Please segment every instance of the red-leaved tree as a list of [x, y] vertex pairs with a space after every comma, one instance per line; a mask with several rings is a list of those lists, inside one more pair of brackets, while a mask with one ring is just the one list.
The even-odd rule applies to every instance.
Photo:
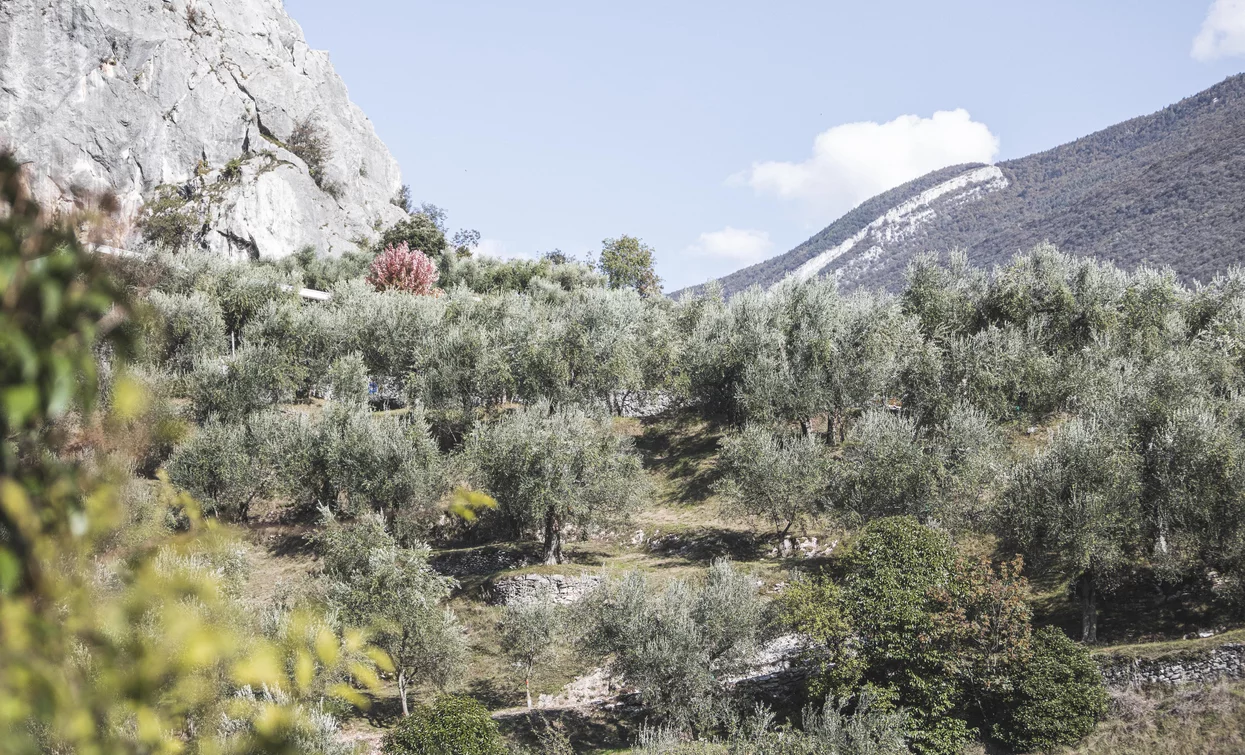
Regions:
[[394, 289], [422, 295], [438, 295], [442, 292], [434, 287], [439, 278], [439, 272], [434, 262], [421, 251], [409, 249], [406, 242], [384, 248], [372, 263], [366, 280], [379, 291]]

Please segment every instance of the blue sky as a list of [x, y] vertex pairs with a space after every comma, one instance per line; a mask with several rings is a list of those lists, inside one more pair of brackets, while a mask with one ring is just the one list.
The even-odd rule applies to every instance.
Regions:
[[488, 253], [532, 256], [557, 247], [578, 257], [599, 250], [602, 239], [626, 232], [653, 245], [667, 291], [693, 284], [788, 250], [876, 192], [951, 162], [1005, 160], [1049, 148], [1136, 115], [1147, 114], [1241, 71], [1245, 53], [1245, 0], [1174, 0], [961, 0], [706, 2], [410, 2], [406, 0], [284, 0], [313, 47], [329, 50], [335, 67], [396, 157], [416, 199], [445, 207], [451, 226], [479, 229]]

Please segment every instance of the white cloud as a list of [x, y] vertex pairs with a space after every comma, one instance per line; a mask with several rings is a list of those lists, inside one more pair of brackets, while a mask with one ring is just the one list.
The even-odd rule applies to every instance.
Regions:
[[1216, 0], [1211, 7], [1200, 31], [1194, 41], [1191, 53], [1194, 58], [1201, 61], [1209, 61], [1224, 57], [1245, 55], [1245, 0]]
[[773, 244], [767, 231], [737, 229], [729, 226], [722, 230], [700, 234], [697, 242], [689, 248], [689, 252], [698, 256], [719, 259], [733, 262], [750, 264], [765, 258], [773, 251]]
[[887, 123], [861, 122], [836, 126], [817, 135], [811, 158], [799, 163], [773, 161], [755, 163], [750, 170], [734, 177], [731, 181], [752, 186], [756, 191], [806, 203], [819, 219], [838, 216], [872, 196], [942, 167], [965, 162], [992, 163], [999, 152], [999, 140], [985, 124], [973, 121], [967, 110], [937, 111], [929, 119], [907, 114]]

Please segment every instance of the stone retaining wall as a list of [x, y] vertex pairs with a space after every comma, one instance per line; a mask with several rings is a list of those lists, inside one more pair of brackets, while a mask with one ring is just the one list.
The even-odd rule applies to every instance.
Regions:
[[439, 573], [456, 577], [486, 575], [505, 570], [519, 568], [530, 565], [532, 561], [521, 552], [491, 547], [485, 547], [468, 550], [443, 552], [433, 555], [428, 562]]
[[1116, 655], [1096, 657], [1108, 687], [1118, 689], [1160, 685], [1173, 686], [1210, 683], [1226, 679], [1245, 679], [1245, 643], [1226, 643], [1210, 649], [1179, 652], [1159, 658], [1133, 658]]
[[486, 596], [489, 603], [496, 605], [508, 605], [547, 596], [557, 604], [568, 605], [579, 601], [601, 583], [602, 577], [597, 575], [567, 576], [559, 574], [527, 574], [495, 580], [487, 589]]

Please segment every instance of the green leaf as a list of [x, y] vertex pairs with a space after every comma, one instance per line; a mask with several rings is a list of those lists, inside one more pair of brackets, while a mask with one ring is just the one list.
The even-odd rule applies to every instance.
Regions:
[[39, 391], [36, 385], [23, 384], [8, 388], [3, 393], [3, 397], [0, 401], [3, 407], [9, 427], [14, 428], [22, 425], [37, 411], [39, 400]]
[[0, 594], [6, 595], [11, 594], [17, 585], [21, 574], [21, 565], [19, 560], [10, 550], [0, 548]]

